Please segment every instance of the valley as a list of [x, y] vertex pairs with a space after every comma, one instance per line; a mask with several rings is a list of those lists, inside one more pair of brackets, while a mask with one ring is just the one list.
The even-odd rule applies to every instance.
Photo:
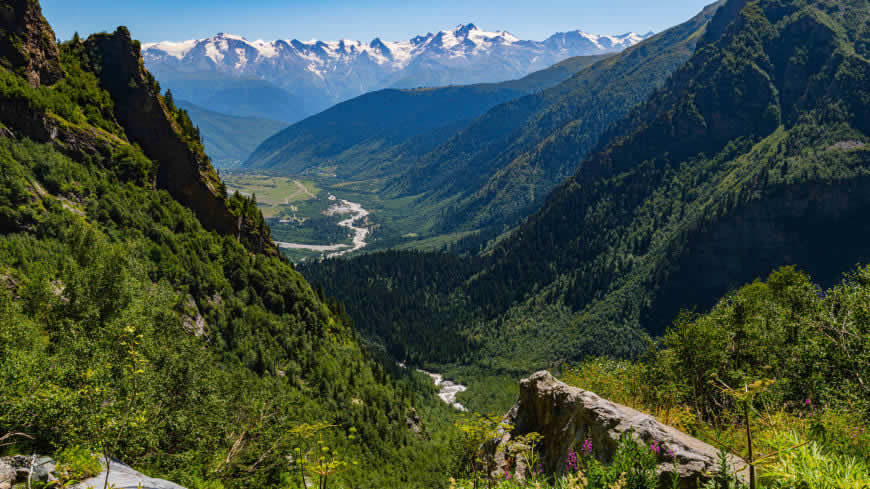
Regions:
[[[290, 259], [299, 260], [328, 256], [341, 250], [341, 256], [365, 249], [381, 250], [393, 247], [407, 248], [440, 249], [474, 233], [434, 235], [426, 229], [432, 227], [429, 212], [414, 213], [416, 196], [386, 196], [380, 193], [382, 182], [378, 179], [350, 181], [328, 174], [328, 169], [296, 176], [272, 176], [258, 172], [245, 172], [237, 170], [223, 170], [222, 175], [229, 193], [237, 192], [246, 197], [255, 196], [259, 208], [268, 222], [277, 243]], [[334, 209], [336, 202], [348, 202], [346, 208]], [[349, 214], [353, 217], [353, 223], [339, 217]], [[365, 222], [364, 226], [354, 226], [360, 219]]]
[[[79, 2], [0, 0], [0, 489], [93, 489], [89, 485], [192, 489], [852, 489], [870, 487], [870, 134], [870, 0], [718, 0], [711, 4], [613, 2], [605, 15], [572, 1], [552, 8], [507, 0], [497, 6], [466, 0], [456, 10], [495, 25], [507, 20], [537, 41], [467, 23], [400, 41], [299, 41], [286, 34], [404, 38], [445, 21], [443, 5], [373, 2], [363, 11], [340, 2], [286, 10], [214, 0], [208, 6]], [[132, 26], [80, 36], [83, 16], [100, 24], [128, 17]], [[626, 34], [600, 35], [554, 27], [579, 22]], [[204, 37], [223, 28], [250, 32]]]

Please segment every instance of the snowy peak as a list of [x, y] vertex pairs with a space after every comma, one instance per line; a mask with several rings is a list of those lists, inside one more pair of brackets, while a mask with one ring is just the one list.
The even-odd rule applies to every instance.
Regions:
[[149, 68], [160, 77], [179, 78], [178, 73], [217, 73], [240, 77], [265, 79], [297, 96], [311, 100], [314, 106], [321, 108], [372, 90], [504, 81], [519, 78], [574, 56], [593, 55], [623, 50], [650, 36], [631, 33], [612, 36], [589, 34], [579, 30], [565, 33], [558, 33], [543, 41], [524, 41], [505, 31], [487, 31], [470, 22], [454, 28], [418, 36], [406, 41], [385, 41], [378, 37], [368, 42], [345, 39], [335, 41], [265, 40], [251, 41], [242, 36], [222, 32], [205, 39], [143, 44], [143, 55]]
[[596, 49], [602, 52], [611, 52], [624, 50], [654, 35], [652, 32], [643, 35], [631, 32], [613, 36], [590, 34], [580, 30], [561, 33], [556, 33], [543, 43], [553, 48], [562, 49], [569, 49], [576, 48], [578, 44], [586, 44], [592, 49]]
[[429, 33], [424, 36], [417, 36], [408, 41], [386, 42], [377, 37], [369, 43], [349, 40], [327, 42], [315, 40], [303, 42], [297, 40], [257, 41], [248, 41], [245, 37], [221, 32], [210, 38], [177, 42], [167, 41], [143, 45], [146, 60], [156, 60], [170, 57], [182, 61], [192, 55], [202, 54], [216, 64], [226, 64], [225, 60], [241, 61], [243, 66], [258, 59], [271, 59], [286, 51], [296, 51], [285, 54], [305, 58], [316, 55], [321, 63], [328, 63], [330, 59], [367, 54], [378, 63], [410, 62], [412, 58], [426, 53], [426, 49], [470, 51], [480, 52], [496, 46], [506, 46], [522, 42], [529, 45], [556, 46], [564, 50], [579, 42], [586, 44], [589, 49], [605, 52], [625, 49], [652, 35], [631, 33], [614, 36], [592, 35], [579, 30], [566, 33], [558, 33], [543, 42], [522, 41], [507, 31], [485, 31], [472, 23], [458, 25], [454, 30], [443, 30], [435, 34]]
[[482, 30], [472, 23], [464, 25], [460, 24], [454, 30], [450, 31], [443, 30], [434, 36], [429, 35], [429, 40], [433, 41], [433, 45], [446, 49], [452, 49], [458, 46], [462, 46], [466, 49], [476, 49], [487, 48], [497, 44], [512, 44], [520, 40], [506, 31], [496, 31], [490, 32]]

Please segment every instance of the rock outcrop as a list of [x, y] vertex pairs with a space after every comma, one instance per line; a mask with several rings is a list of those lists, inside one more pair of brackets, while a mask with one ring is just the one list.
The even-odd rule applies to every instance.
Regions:
[[[57, 463], [49, 457], [16, 455], [8, 457], [0, 457], [0, 489], [10, 489], [14, 487], [28, 487], [27, 483], [45, 485], [59, 480], [56, 474]], [[186, 489], [181, 486], [165, 480], [151, 478], [118, 461], [112, 461], [111, 468], [108, 472], [104, 469], [99, 475], [75, 485], [71, 489], [102, 489], [108, 476], [108, 486], [118, 489]]]
[[0, 0], [0, 64], [6, 65], [7, 68], [23, 74], [32, 86], [50, 85], [60, 80], [63, 76], [54, 32], [43, 16], [39, 3], [35, 0]]
[[0, 459], [0, 489], [11, 489], [12, 484], [16, 481], [17, 475], [16, 471], [13, 465], [8, 461], [4, 459]]
[[[656, 421], [653, 417], [628, 407], [608, 401], [591, 392], [567, 385], [555, 379], [549, 372], [541, 371], [521, 381], [519, 401], [504, 418], [503, 422], [513, 428], [487, 445], [492, 474], [503, 475], [507, 462], [504, 451], [511, 439], [533, 432], [543, 435], [541, 461], [545, 471], [556, 472], [562, 469], [570, 451], [579, 450], [586, 439], [592, 441], [593, 457], [607, 464], [613, 459], [621, 434], [630, 433], [638, 442], [650, 445], [655, 441], [661, 449], [659, 470], [663, 487], [668, 487], [674, 467], [673, 460], [667, 453], [673, 452], [683, 489], [695, 489], [717, 470], [719, 450], [676, 429]], [[737, 458], [731, 458], [732, 470], [739, 471], [745, 467]]]
[[[108, 486], [118, 489], [185, 489], [185, 488], [169, 481], [159, 479], [151, 478], [117, 461], [113, 461], [108, 476]], [[104, 487], [107, 475], [105, 470], [100, 474], [73, 487], [70, 489], [89, 489], [93, 488], [100, 489]]]
[[[29, 97], [14, 93], [0, 95], [0, 121], [3, 137], [25, 137], [41, 143], [51, 143], [77, 161], [99, 155], [109, 159], [121, 146], [138, 145], [146, 156], [156, 163], [156, 188], [167, 190], [176, 200], [192, 210], [207, 229], [235, 237], [252, 251], [269, 255], [278, 255], [278, 250], [265, 223], [237, 209], [231, 209], [231, 204], [223, 192], [220, 180], [201, 146], [194, 141], [196, 136], [185, 134], [169, 110], [153, 77], [145, 70], [139, 43], [133, 40], [125, 27], [119, 27], [114, 33], [92, 35], [84, 42], [85, 58], [81, 60], [83, 68], [93, 72], [112, 99], [115, 118], [125, 134], [113, 134], [91, 125], [70, 122], [33, 102]], [[64, 74], [53, 32], [43, 17], [37, 0], [0, 0], [0, 66], [24, 78], [34, 87], [52, 84], [62, 78]]]
[[56, 464], [50, 457], [31, 456], [15, 455], [17, 456], [4, 457], [0, 458], [0, 489], [9, 489], [13, 487], [17, 484], [26, 484], [29, 480], [31, 484], [39, 483], [46, 484], [57, 480], [54, 474], [56, 468]]

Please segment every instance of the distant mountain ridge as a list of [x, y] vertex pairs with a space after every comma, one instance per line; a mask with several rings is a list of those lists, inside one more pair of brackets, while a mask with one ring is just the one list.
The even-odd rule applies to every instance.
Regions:
[[180, 100], [176, 102], [179, 108], [184, 109], [200, 129], [205, 150], [216, 168], [231, 168], [239, 165], [260, 144], [269, 136], [278, 132], [286, 126], [284, 122], [255, 117], [243, 117], [228, 115], [208, 110], [186, 101]]
[[614, 36], [595, 35], [579, 31], [555, 34], [544, 41], [521, 40], [506, 31], [483, 31], [472, 23], [399, 42], [388, 42], [377, 38], [368, 43], [346, 40], [327, 42], [314, 40], [305, 43], [297, 40], [250, 41], [240, 36], [222, 33], [207, 39], [143, 44], [143, 53], [147, 66], [162, 81], [175, 79], [186, 73], [218, 73], [266, 80], [284, 89], [294, 96], [307, 99], [305, 109], [309, 115], [341, 101], [372, 91], [387, 88], [407, 88], [496, 82], [520, 78], [571, 57], [617, 52], [634, 45], [652, 35], [631, 33]]
[[548, 89], [587, 67], [613, 54], [571, 58], [549, 68], [509, 82], [408, 90], [387, 89], [369, 93], [339, 104], [274, 134], [252, 153], [243, 166], [297, 174], [341, 162], [334, 170], [343, 177], [398, 176], [407, 165], [407, 155], [424, 154], [494, 106], [533, 93]]
[[[425, 90], [373, 92], [343, 103], [289, 127], [265, 141], [242, 166], [294, 175], [325, 167], [347, 180], [379, 179], [383, 182], [379, 195], [414, 196], [414, 208], [402, 233], [445, 234], [511, 226], [540, 206], [553, 187], [573, 173], [604, 132], [665, 83], [670, 74], [691, 57], [696, 42], [722, 2], [716, 2], [683, 23], [618, 53], [571, 58], [516, 82]], [[450, 130], [430, 131], [421, 145], [419, 137], [397, 140], [396, 133], [418, 136], [414, 129], [428, 123], [430, 130], [451, 123]], [[428, 228], [422, 229], [415, 223], [424, 214]], [[552, 81], [547, 83], [529, 83], [534, 77]], [[419, 110], [423, 102], [435, 109]], [[497, 102], [486, 107], [484, 97]], [[472, 103], [485, 110], [470, 111]], [[416, 113], [428, 114], [419, 121]], [[396, 221], [397, 229], [406, 224]], [[408, 113], [403, 121], [401, 111]]]

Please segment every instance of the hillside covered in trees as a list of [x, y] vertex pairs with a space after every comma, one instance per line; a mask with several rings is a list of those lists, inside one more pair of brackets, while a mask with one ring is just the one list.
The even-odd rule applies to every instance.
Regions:
[[[683, 308], [708, 308], [730, 290], [784, 265], [798, 265], [826, 287], [855, 265], [870, 258], [865, 242], [866, 174], [868, 168], [867, 11], [865, 2], [761, 2], [722, 7], [706, 28], [695, 54], [647, 101], [603, 135], [599, 147], [575, 174], [550, 195], [542, 209], [513, 231], [480, 248], [464, 246], [466, 253], [481, 254], [466, 276], [452, 276], [454, 271], [428, 275], [429, 285], [420, 287], [420, 274], [392, 270], [390, 254], [304, 265], [304, 272], [313, 282], [327, 284], [327, 292], [345, 300], [362, 331], [376, 334], [402, 353], [413, 352], [423, 360], [438, 361], [425, 341], [368, 326], [382, 313], [394, 318], [395, 331], [434, 330], [464, 337], [467, 347], [457, 348], [457, 357], [492, 368], [519, 372], [591, 354], [634, 355], [644, 351], [648, 336], [661, 334]], [[406, 309], [394, 307], [402, 301], [360, 303], [343, 283], [380, 285], [395, 294], [426, 294]], [[410, 252], [404, 259], [418, 264], [411, 270], [426, 270], [425, 261], [450, 261], [448, 257]], [[424, 325], [410, 318], [418, 314], [435, 318]], [[474, 350], [474, 359], [462, 354]]]
[[449, 429], [424, 437], [409, 430], [406, 420], [416, 406], [433, 429], [451, 414], [432, 394], [431, 382], [390, 375], [362, 346], [341, 306], [318, 295], [276, 251], [259, 211], [248, 198], [228, 195], [204, 153], [198, 132], [185, 112], [164, 97], [142, 63], [139, 45], [125, 28], [57, 44], [35, 1], [3, 0], [0, 5], [0, 108], [0, 393], [0, 445], [14, 453], [78, 453], [76, 447], [125, 461], [193, 488], [242, 487], [277, 487], [295, 472], [287, 455], [319, 439], [330, 446], [340, 477], [357, 487], [432, 487], [443, 483], [442, 475], [451, 462]]

